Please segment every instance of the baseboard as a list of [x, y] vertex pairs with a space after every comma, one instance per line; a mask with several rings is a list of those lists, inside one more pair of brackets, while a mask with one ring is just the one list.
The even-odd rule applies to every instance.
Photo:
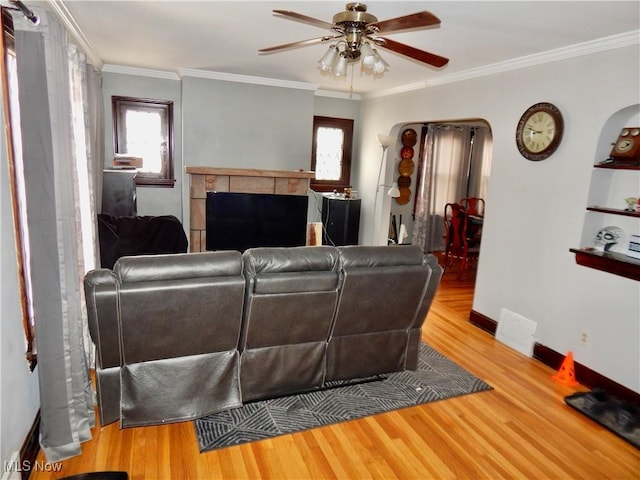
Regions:
[[469, 322], [481, 329], [495, 336], [497, 328], [497, 322], [488, 317], [473, 310], [471, 310], [469, 317]]
[[[20, 450], [20, 459], [22, 465], [36, 465], [36, 461], [40, 450], [39, 436], [40, 418], [40, 411], [39, 409], [30, 430], [27, 435]], [[23, 470], [21, 480], [28, 480], [32, 469], [31, 468]]]
[[[604, 376], [577, 362], [574, 362], [576, 379], [583, 385], [591, 389], [600, 388], [619, 399], [631, 402], [640, 405], [640, 393], [634, 391]], [[539, 343], [534, 343], [533, 358], [550, 367], [555, 370], [559, 369], [565, 357], [565, 355]], [[478, 312], [471, 310], [469, 317], [469, 322], [475, 326], [495, 336], [498, 322]]]

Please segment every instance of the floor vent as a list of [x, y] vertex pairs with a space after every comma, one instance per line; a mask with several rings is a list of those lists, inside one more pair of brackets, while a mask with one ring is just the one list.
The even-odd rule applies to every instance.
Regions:
[[516, 313], [503, 308], [500, 313], [500, 317], [497, 328], [495, 338], [523, 354], [531, 357], [533, 353], [533, 349], [535, 341], [534, 336], [537, 327], [537, 323]]

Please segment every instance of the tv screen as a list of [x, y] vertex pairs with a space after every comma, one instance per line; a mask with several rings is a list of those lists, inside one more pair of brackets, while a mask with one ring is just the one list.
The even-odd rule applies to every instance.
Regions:
[[248, 248], [259, 247], [285, 247], [306, 245], [306, 233], [308, 197], [299, 195], [287, 195], [221, 192], [208, 192], [206, 202], [206, 250], [237, 250], [242, 252]]

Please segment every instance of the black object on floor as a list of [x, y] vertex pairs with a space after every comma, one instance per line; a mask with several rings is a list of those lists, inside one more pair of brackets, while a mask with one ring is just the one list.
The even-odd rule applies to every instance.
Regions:
[[588, 417], [632, 444], [636, 447], [640, 449], [640, 407], [632, 403], [620, 400], [608, 394], [603, 389], [595, 389], [588, 392], [579, 392], [569, 396], [565, 397], [565, 403]]
[[328, 389], [248, 403], [239, 408], [229, 410], [197, 419], [194, 423], [201, 452], [227, 447], [363, 417], [379, 413], [492, 389], [489, 385], [474, 376], [423, 342], [420, 346], [418, 371], [407, 371], [388, 374], [384, 380], [363, 382], [350, 381], [341, 386], [333, 385]]
[[129, 477], [127, 472], [121, 471], [102, 471], [100, 472], [91, 472], [79, 474], [61, 478], [60, 480], [128, 480]]

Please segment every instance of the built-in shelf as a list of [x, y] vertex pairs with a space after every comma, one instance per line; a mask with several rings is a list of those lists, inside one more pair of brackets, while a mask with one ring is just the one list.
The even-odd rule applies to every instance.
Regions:
[[587, 207], [587, 210], [591, 211], [596, 212], [633, 217], [640, 218], [640, 212], [634, 212], [626, 210], [620, 209], [609, 208], [592, 206], [593, 207]]
[[594, 168], [612, 169], [619, 170], [640, 170], [640, 164], [638, 165], [633, 165], [615, 164], [611, 163], [609, 164], [596, 164]]
[[614, 274], [635, 280], [640, 282], [640, 260], [628, 256], [620, 253], [612, 252], [604, 252], [589, 248], [581, 249], [575, 249], [573, 248], [569, 250], [576, 254], [576, 263], [580, 265], [596, 269]]

